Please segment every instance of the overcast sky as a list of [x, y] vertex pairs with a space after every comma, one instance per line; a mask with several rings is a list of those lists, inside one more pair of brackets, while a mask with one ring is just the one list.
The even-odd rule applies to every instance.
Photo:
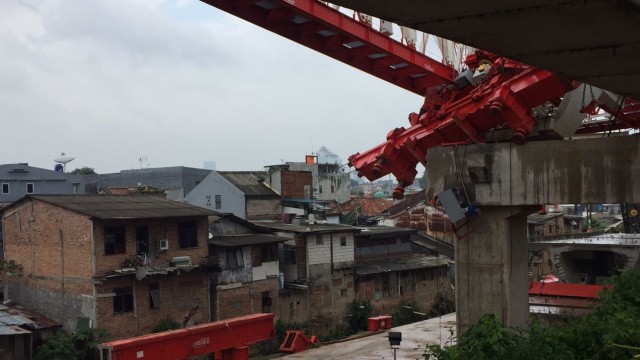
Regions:
[[194, 0], [90, 0], [1, 0], [0, 5], [0, 110], [2, 121], [0, 163], [26, 162], [34, 166], [53, 169], [53, 160], [63, 152], [76, 158], [67, 169], [88, 166], [101, 173], [141, 167], [139, 158], [145, 157], [142, 167], [182, 166], [201, 167], [205, 161], [216, 161], [218, 170], [260, 170], [263, 166], [288, 161], [303, 161], [304, 155], [325, 146], [346, 161], [350, 154], [364, 151], [384, 141], [387, 131], [399, 126], [406, 126], [408, 113], [418, 110], [422, 102], [420, 97]]

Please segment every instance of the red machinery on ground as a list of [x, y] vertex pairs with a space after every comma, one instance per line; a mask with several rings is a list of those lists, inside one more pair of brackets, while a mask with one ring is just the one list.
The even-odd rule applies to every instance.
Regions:
[[102, 360], [131, 360], [148, 359], [181, 360], [200, 355], [213, 354], [215, 359], [238, 360], [245, 360], [249, 358], [248, 345], [275, 337], [273, 325], [274, 314], [269, 313], [249, 315], [185, 328], [146, 335], [104, 343], [99, 346]]
[[[459, 74], [454, 69], [418, 52], [413, 48], [396, 41], [373, 29], [370, 21], [358, 21], [317, 0], [201, 0], [213, 6], [401, 87], [426, 97], [424, 103], [418, 114], [409, 114], [410, 128], [396, 128], [388, 133], [386, 142], [363, 153], [358, 153], [349, 157], [349, 164], [358, 170], [358, 174], [372, 181], [388, 174], [394, 174], [399, 183], [393, 197], [402, 198], [405, 186], [412, 184], [417, 173], [417, 163], [424, 163], [427, 150], [435, 146], [477, 143], [497, 140], [487, 136], [496, 131], [510, 130], [510, 134], [500, 139], [522, 143], [533, 132], [536, 123], [557, 116], [562, 97], [580, 84], [552, 73], [482, 51], [470, 55], [464, 63], [469, 67]], [[640, 102], [610, 94], [608, 102], [600, 102], [592, 92], [583, 91], [581, 104], [571, 110], [594, 115], [601, 109], [612, 115], [606, 120], [572, 128], [573, 133], [589, 133], [640, 127]]]

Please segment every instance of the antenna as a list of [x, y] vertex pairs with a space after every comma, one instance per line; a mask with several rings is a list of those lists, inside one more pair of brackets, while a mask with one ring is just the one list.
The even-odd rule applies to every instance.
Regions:
[[54, 159], [54, 163], [55, 162], [59, 164], [62, 164], [62, 172], [66, 172], [66, 164], [74, 160], [76, 158], [66, 156], [65, 152], [62, 152], [60, 157]]
[[145, 163], [147, 168], [149, 167], [148, 158], [147, 156], [142, 156], [138, 158], [138, 160], [140, 164], [140, 169], [143, 169], [143, 163]]

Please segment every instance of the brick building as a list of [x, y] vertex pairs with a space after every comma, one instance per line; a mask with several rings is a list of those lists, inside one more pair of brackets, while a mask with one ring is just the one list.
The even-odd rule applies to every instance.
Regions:
[[418, 231], [414, 229], [385, 227], [370, 227], [356, 235], [356, 301], [371, 301], [373, 308], [373, 315], [389, 314], [401, 305], [411, 302], [416, 302], [420, 311], [427, 311], [432, 307], [438, 294], [452, 296], [449, 272], [449, 265], [453, 262], [445, 257], [422, 254], [417, 250], [423, 250], [413, 245], [412, 238]]
[[274, 313], [278, 315], [280, 283], [279, 278], [278, 244], [287, 240], [270, 234], [240, 234], [232, 235], [213, 236], [209, 241], [209, 263], [212, 267], [211, 280], [211, 304], [212, 320], [221, 320], [256, 313]]
[[328, 224], [315, 224], [296, 225], [276, 223], [255, 223], [268, 229], [276, 235], [289, 239], [279, 247], [280, 268], [284, 276], [284, 288], [280, 293], [279, 306], [279, 317], [286, 322], [299, 322], [308, 323], [311, 334], [320, 335], [326, 334], [342, 322], [347, 322], [350, 308], [355, 297], [354, 274], [355, 259], [354, 254], [354, 236], [360, 229], [348, 225]]
[[191, 322], [209, 322], [209, 302], [208, 273], [204, 267], [208, 253], [208, 216], [218, 214], [209, 210], [153, 196], [131, 196], [91, 195], [83, 196], [29, 195], [4, 208], [2, 219], [7, 260], [14, 260], [23, 266], [24, 275], [10, 277], [8, 296], [28, 307], [38, 309], [48, 316], [62, 323], [65, 329], [74, 330], [79, 323], [86, 323], [107, 330], [112, 338], [121, 338], [147, 333], [162, 319], [180, 320], [196, 305], [199, 309]]

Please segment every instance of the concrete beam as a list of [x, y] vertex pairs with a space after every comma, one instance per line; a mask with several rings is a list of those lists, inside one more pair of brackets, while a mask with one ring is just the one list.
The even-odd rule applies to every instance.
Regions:
[[573, 140], [537, 141], [519, 145], [511, 143], [482, 144], [433, 148], [428, 151], [426, 171], [429, 198], [451, 187], [459, 188], [463, 195], [465, 188], [470, 202], [479, 206], [519, 206], [551, 204], [640, 202], [640, 138], [636, 136], [614, 136], [614, 137]]

